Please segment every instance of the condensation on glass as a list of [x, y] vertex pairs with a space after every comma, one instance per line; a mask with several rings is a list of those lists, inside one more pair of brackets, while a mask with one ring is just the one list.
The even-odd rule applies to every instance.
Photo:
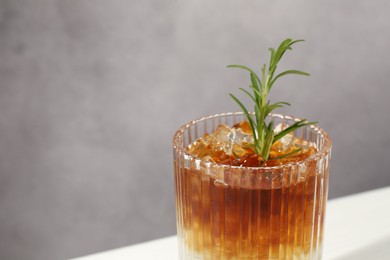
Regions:
[[[267, 167], [242, 167], [222, 165], [203, 161], [185, 153], [185, 147], [205, 134], [213, 132], [219, 124], [233, 125], [246, 119], [242, 113], [228, 113], [211, 116], [191, 122], [178, 130], [174, 137], [174, 162], [177, 226], [179, 245], [179, 255], [181, 260], [207, 259], [321, 259], [324, 230], [324, 221], [328, 189], [328, 184], [331, 149], [331, 140], [323, 130], [316, 126], [309, 126], [298, 129], [294, 135], [312, 143], [317, 148], [317, 153], [305, 160], [281, 166]], [[271, 115], [276, 125], [280, 123], [290, 125], [299, 120], [292, 117], [279, 115]]]

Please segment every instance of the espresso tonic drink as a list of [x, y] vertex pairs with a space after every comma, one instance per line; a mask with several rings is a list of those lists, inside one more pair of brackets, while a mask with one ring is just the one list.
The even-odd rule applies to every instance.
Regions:
[[[263, 162], [251, 149], [252, 134], [248, 130], [248, 124], [243, 113], [227, 113], [208, 117], [189, 123], [178, 130], [173, 140], [177, 224], [180, 260], [203, 259], [321, 259], [330, 161], [331, 141], [326, 133], [317, 126], [310, 125], [300, 128], [273, 144], [268, 162]], [[299, 120], [292, 117], [271, 114], [270, 119], [274, 121], [275, 132], [279, 131]], [[279, 156], [288, 154], [298, 147], [299, 151], [287, 156]]]

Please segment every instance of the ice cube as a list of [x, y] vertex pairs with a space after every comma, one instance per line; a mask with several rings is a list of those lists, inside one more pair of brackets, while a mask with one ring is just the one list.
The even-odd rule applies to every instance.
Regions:
[[238, 123], [233, 126], [234, 129], [239, 129], [244, 133], [250, 135], [252, 134], [252, 130], [250, 125], [248, 121], [242, 121]]
[[[294, 136], [295, 135], [291, 132], [285, 135], [275, 143], [273, 148], [280, 151], [286, 150], [290, 148], [293, 144]], [[280, 132], [288, 127], [288, 125], [280, 123], [274, 129], [275, 134], [279, 133]]]
[[203, 161], [207, 162], [211, 162], [214, 163], [215, 162], [211, 156], [208, 155], [202, 158], [203, 160]]
[[248, 155], [248, 149], [243, 148], [242, 146], [235, 143], [233, 145], [232, 152], [234, 156], [239, 158], [245, 156], [247, 153]]
[[235, 139], [236, 134], [234, 130], [227, 126], [227, 125], [222, 124], [217, 127], [217, 128], [213, 134], [213, 138], [212, 138], [210, 143], [211, 149], [213, 153], [220, 152], [222, 151], [228, 155], [231, 155], [232, 153], [233, 144]]
[[247, 121], [243, 121], [233, 126], [233, 128], [235, 131], [236, 132], [235, 143], [236, 144], [240, 146], [246, 143], [254, 143], [253, 134], [252, 135], [252, 130], [249, 123]]
[[209, 145], [202, 139], [198, 139], [189, 146], [188, 145], [187, 152], [190, 154], [194, 156], [202, 158], [202, 157], [207, 156], [210, 152], [210, 148], [206, 145]]

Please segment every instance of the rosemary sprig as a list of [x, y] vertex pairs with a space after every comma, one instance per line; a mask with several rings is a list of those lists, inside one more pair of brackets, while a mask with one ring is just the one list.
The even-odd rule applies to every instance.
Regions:
[[[291, 46], [296, 43], [304, 41], [302, 40], [297, 40], [285, 39], [276, 50], [274, 48], [270, 48], [270, 60], [268, 66], [264, 64], [261, 70], [261, 76], [259, 76], [251, 69], [242, 65], [229, 65], [228, 68], [239, 68], [248, 71], [250, 74], [251, 85], [248, 87], [252, 90], [253, 94], [243, 88], [239, 88], [254, 102], [254, 119], [248, 110], [238, 98], [232, 94], [229, 94], [234, 101], [240, 106], [248, 121], [252, 130], [254, 141], [254, 151], [261, 156], [264, 162], [268, 160], [272, 144], [280, 139], [287, 134], [294, 131], [299, 128], [308, 125], [315, 124], [318, 122], [307, 122], [305, 118], [297, 122], [283, 130], [275, 134], [272, 119], [267, 125], [266, 118], [271, 112], [276, 109], [290, 104], [286, 102], [278, 102], [271, 104], [267, 97], [268, 94], [277, 79], [285, 75], [294, 74], [308, 76], [311, 74], [298, 70], [288, 70], [274, 76], [278, 63], [281, 59], [287, 50], [292, 50]], [[292, 153], [299, 152], [299, 148], [298, 150]]]

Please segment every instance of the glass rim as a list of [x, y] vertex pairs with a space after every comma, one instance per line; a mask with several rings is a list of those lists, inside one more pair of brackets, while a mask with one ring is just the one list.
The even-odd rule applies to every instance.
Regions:
[[[332, 141], [328, 133], [321, 128], [316, 125], [311, 125], [305, 126], [315, 130], [319, 134], [324, 138], [324, 142], [320, 150], [319, 150], [314, 154], [309, 157], [299, 161], [294, 162], [290, 162], [285, 164], [274, 166], [258, 166], [254, 167], [244, 166], [235, 166], [222, 164], [220, 163], [205, 161], [201, 158], [192, 155], [186, 152], [180, 145], [183, 140], [180, 139], [186, 129], [187, 129], [191, 126], [206, 120], [219, 117], [226, 116], [244, 115], [244, 112], [227, 112], [225, 113], [220, 113], [202, 117], [191, 121], [181, 126], [175, 133], [173, 137], [173, 146], [175, 153], [177, 150], [182, 157], [183, 154], [185, 158], [195, 162], [196, 164], [208, 167], [206, 168], [216, 167], [220, 168], [239, 169], [243, 170], [264, 171], [269, 171], [292, 167], [301, 165], [311, 161], [317, 161], [322, 158], [324, 158], [329, 154], [332, 147]], [[269, 116], [284, 119], [298, 121], [303, 120], [294, 116], [279, 114], [274, 114], [270, 113]]]

